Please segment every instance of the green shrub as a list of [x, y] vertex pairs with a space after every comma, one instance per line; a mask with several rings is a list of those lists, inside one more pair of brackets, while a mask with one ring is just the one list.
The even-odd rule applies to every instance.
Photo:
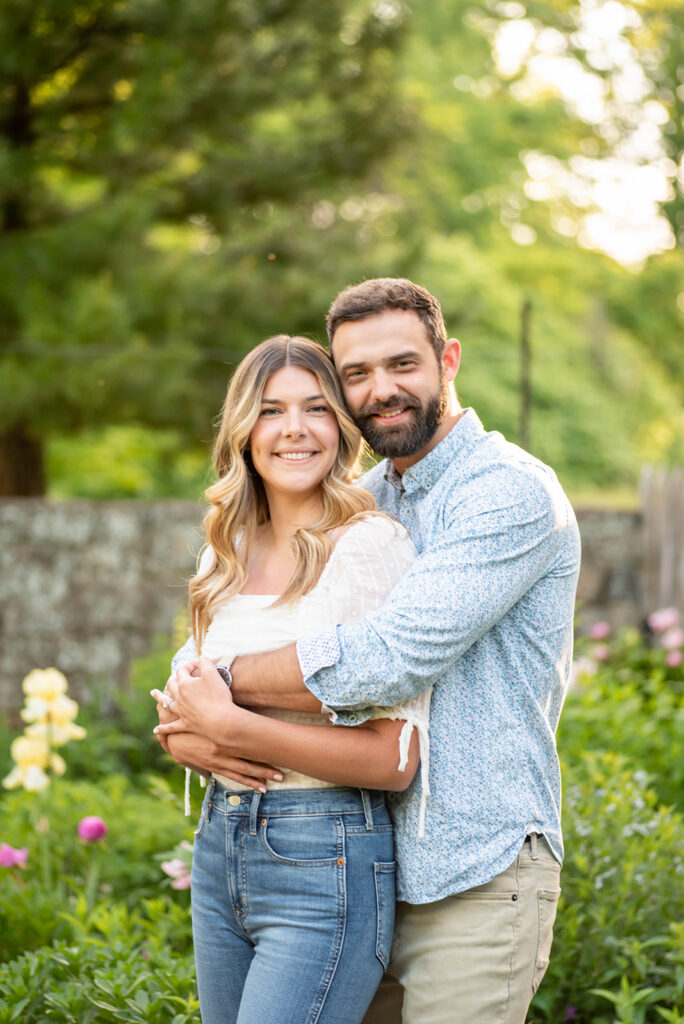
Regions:
[[[582, 663], [590, 665], [593, 674], [581, 673], [574, 689], [570, 692], [561, 718], [558, 736], [558, 748], [570, 766], [587, 750], [617, 752], [627, 757], [635, 769], [647, 772], [651, 785], [662, 802], [684, 811], [684, 671], [681, 667], [670, 667], [665, 663], [666, 652], [631, 627], [599, 644], [582, 637], [576, 642]], [[603, 660], [591, 662], [591, 656], [600, 646]]]
[[[143, 791], [123, 776], [111, 776], [96, 783], [56, 779], [44, 794], [15, 791], [5, 794], [0, 802], [0, 837], [14, 847], [28, 847], [29, 853], [26, 869], [0, 872], [0, 932], [3, 936], [3, 957], [11, 958], [23, 950], [31, 949], [71, 933], [63, 913], [72, 913], [80, 897], [86, 895], [91, 905], [101, 898], [120, 900], [132, 908], [142, 899], [154, 896], [171, 884], [160, 867], [160, 854], [193, 835], [191, 821], [183, 817], [180, 801], [163, 778], [149, 777]], [[80, 819], [93, 813], [102, 817], [110, 830], [102, 843], [84, 844], [76, 832]], [[188, 908], [189, 898], [187, 893], [179, 892], [173, 898]]]
[[659, 804], [644, 772], [634, 772], [625, 759], [616, 754], [588, 754], [565, 768], [564, 828], [566, 857], [561, 880], [562, 894], [558, 912], [550, 967], [528, 1018], [531, 1024], [575, 1020], [580, 1024], [611, 1024], [616, 1021], [640, 1024], [671, 1019], [658, 1012], [684, 1008], [684, 821], [677, 813]]

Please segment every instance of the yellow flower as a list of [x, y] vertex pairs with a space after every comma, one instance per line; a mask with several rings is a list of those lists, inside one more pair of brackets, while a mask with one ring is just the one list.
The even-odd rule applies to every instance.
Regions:
[[68, 696], [60, 695], [48, 703], [40, 697], [31, 697], [27, 699], [25, 708], [21, 712], [21, 716], [25, 721], [33, 724], [29, 725], [25, 731], [27, 735], [44, 737], [53, 746], [60, 746], [72, 739], [82, 739], [86, 734], [86, 730], [73, 722], [79, 710], [79, 704]]
[[68, 685], [66, 678], [60, 671], [55, 668], [32, 670], [24, 679], [22, 685], [24, 692], [28, 698], [39, 698], [45, 701], [51, 701], [66, 693]]
[[50, 779], [45, 771], [50, 759], [50, 752], [47, 742], [39, 736], [21, 736], [14, 740], [10, 748], [12, 757], [15, 762], [15, 766], [8, 776], [3, 780], [4, 787], [10, 789], [21, 786], [30, 791], [39, 791], [45, 789], [49, 784]]

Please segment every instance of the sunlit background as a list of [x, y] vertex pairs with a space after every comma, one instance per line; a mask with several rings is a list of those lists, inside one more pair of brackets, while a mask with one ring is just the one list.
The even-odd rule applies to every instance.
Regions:
[[[633, 503], [641, 464], [681, 462], [684, 455], [682, 326], [684, 319], [683, 101], [683, 7], [673, 0], [500, 2], [367, 0], [175, 3], [147, 2], [70, 4], [21, 4], [0, 24], [2, 148], [0, 154], [3, 224], [0, 246], [0, 352], [0, 493], [96, 497], [198, 496], [207, 482], [208, 445], [231, 365], [260, 339], [283, 330], [323, 337], [323, 315], [333, 295], [345, 284], [375, 275], [407, 275], [438, 294], [450, 329], [464, 344], [459, 394], [484, 420], [554, 465], [573, 498]], [[522, 399], [521, 334], [530, 345], [529, 404]]]

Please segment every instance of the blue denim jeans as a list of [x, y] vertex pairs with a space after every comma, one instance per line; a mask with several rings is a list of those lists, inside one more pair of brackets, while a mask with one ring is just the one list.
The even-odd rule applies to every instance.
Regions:
[[281, 790], [262, 794], [229, 791], [212, 782], [205, 797], [195, 841], [192, 872], [192, 918], [202, 1024], [359, 1024], [389, 961], [394, 923], [395, 875], [392, 828], [382, 793], [352, 789]]

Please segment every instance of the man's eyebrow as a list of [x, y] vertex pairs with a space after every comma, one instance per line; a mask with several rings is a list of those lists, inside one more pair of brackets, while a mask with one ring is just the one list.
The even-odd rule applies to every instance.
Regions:
[[[419, 357], [420, 353], [416, 350], [408, 350], [403, 352], [395, 353], [381, 361], [381, 365], [388, 365], [406, 359]], [[368, 361], [360, 361], [352, 363], [345, 363], [340, 367], [339, 371], [340, 375], [353, 369], [362, 368], [368, 365]]]
[[[277, 404], [283, 404], [287, 400], [276, 398], [269, 398], [261, 397], [262, 404], [268, 404], [272, 405]], [[320, 394], [314, 394], [316, 395], [309, 396], [304, 399], [304, 402], [309, 402], [317, 400], [325, 400], [324, 395]]]

